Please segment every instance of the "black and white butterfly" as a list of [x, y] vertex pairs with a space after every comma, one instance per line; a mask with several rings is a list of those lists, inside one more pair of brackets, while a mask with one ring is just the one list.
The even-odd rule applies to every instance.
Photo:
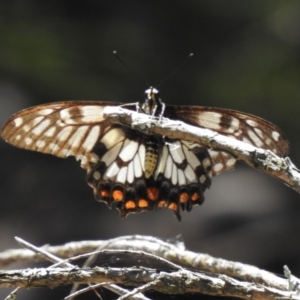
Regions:
[[[110, 207], [114, 202], [120, 211], [123, 219], [126, 214], [166, 207], [174, 211], [180, 221], [180, 209], [190, 211], [195, 204], [201, 204], [204, 200], [204, 191], [211, 186], [211, 178], [234, 167], [236, 160], [233, 156], [225, 152], [209, 149], [197, 143], [184, 140], [172, 140], [165, 137], [149, 135], [133, 129], [116, 124], [109, 124], [103, 116], [103, 109], [107, 106], [115, 106], [121, 104], [112, 102], [74, 101], [45, 104], [26, 109], [12, 116], [3, 127], [1, 135], [8, 143], [21, 148], [51, 154], [63, 158], [72, 156], [81, 161], [81, 167], [87, 170], [87, 181], [94, 191], [95, 198], [106, 203]], [[185, 122], [191, 125], [209, 129], [260, 148], [268, 149], [280, 156], [288, 155], [289, 148], [289, 142], [279, 128], [265, 120], [255, 116], [240, 112], [226, 109], [196, 106], [165, 106], [156, 89], [151, 88], [146, 91], [146, 100], [139, 110], [144, 113], [154, 116], [160, 116]], [[126, 105], [126, 109], [137, 110], [136, 105]]]

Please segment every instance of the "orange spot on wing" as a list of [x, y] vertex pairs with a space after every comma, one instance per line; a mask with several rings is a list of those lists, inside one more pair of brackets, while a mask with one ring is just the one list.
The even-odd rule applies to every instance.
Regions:
[[174, 211], [177, 211], [178, 209], [178, 205], [175, 203], [170, 203], [168, 207], [170, 209]]
[[108, 198], [110, 193], [109, 192], [108, 190], [104, 189], [103, 188], [100, 192], [100, 196], [103, 198]]
[[180, 203], [186, 203], [187, 202], [189, 197], [187, 192], [183, 192], [179, 195]]
[[114, 201], [121, 201], [123, 200], [123, 196], [124, 196], [122, 191], [120, 190], [114, 190], [112, 194], [112, 197]]
[[199, 200], [200, 196], [200, 194], [196, 192], [192, 194], [191, 199], [193, 201], [195, 201]]
[[149, 187], [148, 189], [147, 187], [147, 194], [150, 200], [155, 201], [158, 197], [158, 193], [159, 193], [158, 189], [153, 187]]
[[165, 200], [161, 200], [160, 202], [159, 200], [158, 207], [158, 208], [162, 208], [166, 206], [167, 202]]
[[148, 203], [147, 200], [143, 199], [139, 199], [138, 201], [138, 205], [141, 209], [142, 208], [148, 207]]
[[125, 208], [128, 209], [135, 209], [136, 207], [136, 205], [134, 201], [130, 200], [128, 200], [125, 204]]

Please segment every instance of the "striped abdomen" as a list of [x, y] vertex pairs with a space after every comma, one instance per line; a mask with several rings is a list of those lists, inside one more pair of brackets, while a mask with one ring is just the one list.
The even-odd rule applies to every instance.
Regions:
[[150, 136], [146, 138], [145, 143], [145, 159], [144, 163], [145, 171], [145, 177], [146, 179], [150, 178], [153, 173], [155, 170], [157, 164], [158, 158], [158, 150], [159, 152], [158, 145], [158, 141], [154, 137]]

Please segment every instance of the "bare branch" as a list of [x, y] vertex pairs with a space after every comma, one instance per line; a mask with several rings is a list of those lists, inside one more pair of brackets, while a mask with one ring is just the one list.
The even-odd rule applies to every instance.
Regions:
[[[76, 283], [80, 284], [84, 283], [93, 285], [101, 283], [106, 288], [111, 289], [125, 298], [137, 298], [141, 300], [144, 296], [140, 293], [150, 289], [165, 293], [174, 293], [197, 292], [212, 295], [233, 296], [243, 298], [259, 299], [263, 297], [265, 299], [289, 297], [296, 300], [299, 295], [293, 290], [289, 290], [289, 281], [271, 273], [246, 264], [218, 259], [205, 254], [196, 253], [183, 249], [182, 244], [179, 246], [162, 241], [156, 238], [144, 236], [126, 236], [106, 241], [98, 241], [74, 242], [54, 247], [48, 246], [42, 247], [43, 251], [39, 248], [29, 246], [38, 253], [32, 254], [31, 259], [37, 258], [41, 259], [40, 252], [46, 252], [50, 251], [52, 255], [44, 255], [44, 259], [50, 259], [54, 262], [62, 262], [64, 258], [82, 254], [83, 250], [97, 251], [101, 255], [111, 256], [124, 255], [132, 258], [136, 265], [138, 261], [137, 257], [146, 256], [150, 266], [143, 266], [127, 268], [102, 268], [98, 267], [90, 268], [81, 268], [71, 265], [68, 261], [66, 268], [52, 266], [41, 269], [5, 271], [0, 272], [0, 287], [55, 286]], [[21, 252], [25, 252], [24, 258], [28, 259], [28, 250], [22, 249], [6, 251], [4, 256], [0, 252], [0, 257], [5, 264], [5, 257], [10, 261], [18, 261], [13, 257], [15, 253], [18, 259], [22, 257]], [[137, 287], [130, 292], [123, 289], [119, 292], [117, 284]], [[151, 267], [154, 261], [160, 263], [160, 269]], [[52, 259], [59, 254], [60, 258]], [[87, 290], [95, 288], [91, 285]], [[187, 271], [191, 268], [195, 271]]]
[[218, 295], [239, 297], [243, 299], [269, 299], [289, 297], [293, 299], [294, 292], [282, 291], [247, 282], [241, 282], [227, 276], [223, 275], [216, 277], [208, 276], [204, 274], [181, 270], [173, 272], [161, 272], [153, 269], [138, 267], [140, 268], [107, 268], [95, 267], [91, 269], [69, 268], [40, 268], [22, 270], [0, 271], [0, 287], [55, 287], [75, 283], [85, 284], [92, 283], [100, 283], [102, 282], [120, 284], [127, 286], [134, 286], [147, 285], [142, 290], [150, 289], [167, 294], [200, 293], [211, 295]]
[[172, 139], [181, 139], [196, 142], [214, 150], [224, 151], [229, 153], [238, 159], [243, 161], [250, 166], [271, 176], [278, 178], [300, 194], [300, 174], [298, 170], [288, 157], [285, 158], [279, 157], [271, 151], [255, 147], [247, 143], [228, 137], [219, 134], [211, 130], [193, 126], [183, 123], [185, 122], [171, 120], [166, 118], [156, 118], [152, 116], [128, 110], [118, 106], [114, 107], [107, 106], [103, 111], [103, 115], [108, 122], [121, 124], [130, 127], [148, 134], [155, 134], [168, 137]]
[[[272, 273], [262, 270], [250, 265], [240, 263], [212, 257], [210, 255], [192, 252], [163, 241], [159, 239], [147, 236], [133, 235], [135, 236], [125, 236], [105, 241], [88, 241], [72, 242], [59, 246], [44, 246], [39, 248], [63, 259], [89, 252], [95, 251], [112, 249], [125, 251], [129, 249], [137, 251], [143, 251], [161, 257], [186, 268], [191, 268], [216, 274], [223, 274], [237, 278], [244, 281], [249, 281], [259, 283], [271, 287], [282, 289], [287, 288], [287, 280], [276, 276]], [[31, 251], [24, 249], [12, 249], [0, 253], [0, 267], [14, 262], [39, 261], [43, 258], [38, 254], [36, 254]]]

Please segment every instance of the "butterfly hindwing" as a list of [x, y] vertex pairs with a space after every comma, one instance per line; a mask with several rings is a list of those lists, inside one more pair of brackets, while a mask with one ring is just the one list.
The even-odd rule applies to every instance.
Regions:
[[87, 168], [87, 181], [94, 191], [94, 195], [97, 200], [106, 202], [109, 207], [114, 203], [121, 212], [121, 216], [125, 217], [128, 213], [147, 210], [151, 210], [156, 208], [167, 207], [175, 211], [176, 216], [180, 219], [179, 208], [190, 210], [193, 205], [202, 203], [204, 199], [204, 191], [211, 185], [212, 169], [212, 163], [207, 149], [199, 144], [176, 140], [168, 140], [162, 137], [154, 137], [117, 125], [112, 125], [101, 136], [91, 152], [94, 158]]

